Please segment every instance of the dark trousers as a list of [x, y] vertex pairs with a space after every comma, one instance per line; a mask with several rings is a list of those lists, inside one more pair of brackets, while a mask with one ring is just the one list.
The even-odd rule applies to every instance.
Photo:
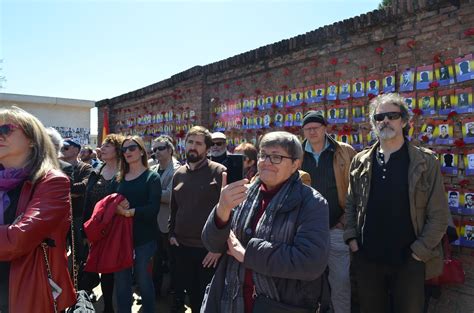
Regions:
[[206, 287], [210, 282], [214, 274], [215, 268], [204, 268], [202, 262], [208, 251], [204, 248], [199, 248], [187, 247], [180, 245], [179, 247], [173, 246], [172, 247], [175, 258], [175, 283], [176, 293], [179, 294], [186, 290], [188, 295], [189, 295], [191, 308], [193, 313], [199, 313]]
[[[155, 287], [158, 295], [161, 291], [164, 273], [169, 272], [170, 265], [169, 264], [169, 239], [168, 233], [162, 233], [160, 230], [157, 239], [157, 250], [154, 257], [153, 274], [153, 279]], [[174, 287], [171, 283], [170, 288], [173, 289]]]
[[424, 305], [424, 294], [425, 266], [423, 262], [417, 261], [410, 256], [402, 265], [391, 265], [376, 263], [368, 260], [365, 256], [363, 252], [357, 252], [353, 258], [355, 274], [357, 282], [359, 300], [361, 313], [422, 313]]

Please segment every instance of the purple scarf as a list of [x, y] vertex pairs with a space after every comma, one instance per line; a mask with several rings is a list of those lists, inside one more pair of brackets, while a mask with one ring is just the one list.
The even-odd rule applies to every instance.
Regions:
[[15, 188], [22, 183], [28, 178], [29, 174], [28, 170], [22, 169], [14, 169], [12, 168], [8, 169], [4, 169], [0, 164], [0, 225], [4, 225], [4, 214], [5, 210], [10, 204], [10, 199], [7, 193]]

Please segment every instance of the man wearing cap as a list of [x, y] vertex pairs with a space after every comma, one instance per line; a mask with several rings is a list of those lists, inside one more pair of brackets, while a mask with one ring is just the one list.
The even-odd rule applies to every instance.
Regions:
[[343, 240], [345, 217], [344, 210], [348, 187], [349, 168], [352, 159], [356, 153], [350, 145], [335, 140], [326, 134], [327, 122], [323, 115], [315, 111], [308, 111], [303, 118], [302, 128], [305, 139], [303, 143], [304, 155], [302, 169], [311, 175], [311, 186], [320, 192], [328, 201], [330, 212], [329, 220], [331, 244], [328, 263], [329, 273], [329, 282], [331, 289], [331, 300], [334, 313], [349, 313], [351, 309], [351, 296], [349, 270], [350, 262], [350, 256], [348, 247]]
[[74, 237], [76, 260], [77, 264], [83, 261], [83, 242], [80, 229], [83, 223], [82, 219], [84, 206], [85, 191], [88, 179], [93, 170], [92, 166], [81, 161], [78, 157], [81, 150], [81, 145], [76, 141], [72, 139], [65, 139], [61, 148], [61, 159], [69, 163], [73, 166], [72, 182], [71, 187], [71, 198], [73, 213]]
[[210, 151], [211, 158], [210, 159], [215, 162], [219, 163], [227, 167], [228, 167], [227, 147], [226, 140], [226, 136], [224, 133], [220, 132], [215, 132], [211, 134], [212, 140], [212, 145]]

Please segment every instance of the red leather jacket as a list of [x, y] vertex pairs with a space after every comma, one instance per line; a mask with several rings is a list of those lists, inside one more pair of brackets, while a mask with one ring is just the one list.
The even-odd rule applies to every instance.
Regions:
[[100, 200], [95, 206], [92, 216], [84, 225], [84, 230], [90, 243], [90, 249], [87, 261], [84, 269], [85, 271], [101, 273], [111, 273], [120, 271], [133, 266], [133, 218], [116, 215], [116, 210], [119, 203], [127, 198], [122, 195], [114, 193]]
[[59, 171], [52, 170], [33, 185], [31, 181], [26, 181], [22, 187], [16, 214], [18, 221], [13, 224], [0, 226], [0, 261], [10, 261], [9, 296], [9, 312], [28, 312], [49, 313], [53, 312], [53, 301], [51, 289], [48, 281], [47, 272], [43, 251], [40, 245], [43, 240], [47, 238], [54, 240], [55, 247], [47, 248], [53, 279], [62, 289], [62, 293], [57, 298], [58, 310], [63, 310], [76, 302], [75, 292], [68, 272], [66, 250], [66, 236], [70, 226], [70, 188], [69, 179]]

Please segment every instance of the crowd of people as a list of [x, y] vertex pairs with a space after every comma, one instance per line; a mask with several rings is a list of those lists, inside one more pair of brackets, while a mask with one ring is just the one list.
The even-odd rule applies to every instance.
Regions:
[[[262, 312], [405, 313], [426, 313], [425, 280], [441, 274], [443, 266], [441, 240], [448, 228], [449, 211], [438, 160], [432, 151], [416, 146], [406, 140], [410, 116], [403, 98], [397, 94], [384, 94], [371, 100], [369, 118], [378, 140], [373, 146], [358, 153], [349, 145], [335, 140], [327, 134], [328, 121], [316, 111], [307, 111], [302, 120], [303, 143], [296, 135], [282, 131], [271, 131], [259, 138], [257, 147], [249, 143], [241, 143], [232, 153], [243, 155], [243, 172], [240, 180], [228, 182], [229, 153], [224, 132], [213, 133], [201, 126], [192, 127], [185, 136], [185, 159], [181, 163], [175, 158], [173, 138], [163, 135], [154, 139], [149, 152], [140, 137], [109, 134], [96, 151], [71, 139], [64, 139], [52, 128], [46, 128], [30, 113], [15, 107], [0, 109], [0, 312], [60, 312], [76, 303], [75, 288], [87, 291], [93, 300], [93, 287], [101, 284], [105, 312], [131, 312], [134, 288], [141, 298], [142, 312], [156, 312], [156, 299], [163, 291], [172, 293], [171, 312], [184, 312], [186, 303], [193, 312], [258, 313]], [[78, 265], [77, 287], [68, 264], [68, 258]], [[164, 275], [169, 275], [169, 287], [164, 288]]]

